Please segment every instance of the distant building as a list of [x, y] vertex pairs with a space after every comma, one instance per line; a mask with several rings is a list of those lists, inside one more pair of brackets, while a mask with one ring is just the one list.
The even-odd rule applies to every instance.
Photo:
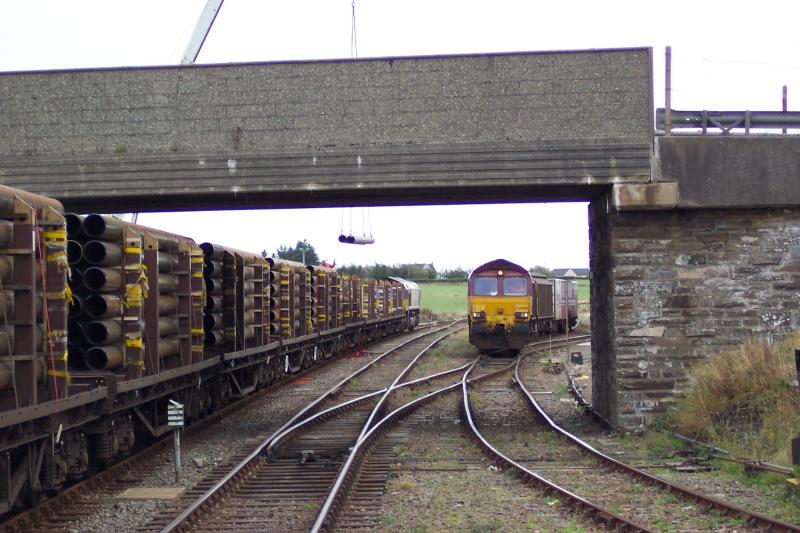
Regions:
[[417, 263], [415, 264], [405, 264], [400, 266], [401, 271], [405, 271], [403, 275], [412, 279], [435, 279], [437, 276], [437, 272], [433, 263]]
[[553, 273], [554, 277], [561, 278], [569, 278], [588, 279], [590, 271], [588, 268], [562, 268], [560, 269], [553, 269]]

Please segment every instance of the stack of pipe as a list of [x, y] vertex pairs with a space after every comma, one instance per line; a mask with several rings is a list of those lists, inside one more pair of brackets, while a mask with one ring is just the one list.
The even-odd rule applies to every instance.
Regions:
[[113, 225], [107, 226], [93, 218], [87, 227], [86, 218], [71, 213], [66, 215], [68, 234], [68, 258], [72, 273], [70, 281], [73, 297], [69, 315], [70, 363], [74, 368], [109, 369], [120, 366], [123, 361], [122, 301], [124, 296], [122, 227]]
[[244, 348], [248, 347], [256, 336], [256, 320], [257, 316], [255, 300], [255, 278], [256, 280], [255, 271], [258, 267], [257, 262], [251, 258], [241, 258], [244, 262], [242, 269], [242, 276], [243, 280], [242, 284], [243, 302], [243, 318], [242, 322], [243, 326], [243, 345], [238, 348]]
[[[94, 370], [117, 369], [123, 365], [126, 337], [124, 321], [125, 307], [141, 307], [144, 290], [140, 285], [127, 283], [126, 276], [130, 268], [144, 273], [142, 249], [127, 247], [125, 237], [126, 227], [134, 236], [152, 235], [157, 241], [157, 272], [148, 272], [147, 276], [157, 278], [156, 288], [158, 292], [158, 340], [154, 344], [161, 359], [177, 355], [180, 350], [178, 312], [178, 272], [180, 242], [188, 239], [99, 214], [91, 214], [85, 217], [73, 214], [67, 214], [68, 239], [68, 255], [72, 273], [70, 282], [76, 303], [71, 313], [69, 327], [71, 347], [70, 361], [80, 365], [78, 354], [82, 354], [85, 367]], [[132, 264], [125, 265], [125, 254], [138, 254]]]
[[[6, 406], [13, 408], [51, 399], [51, 395], [66, 396], [67, 384], [56, 383], [56, 378], [66, 379], [66, 366], [62, 356], [66, 350], [63, 331], [66, 326], [66, 259], [65, 224], [62, 205], [57, 200], [0, 185], [0, 411]], [[46, 370], [51, 370], [52, 383], [45, 384]]]
[[282, 337], [281, 328], [281, 272], [279, 268], [275, 268], [271, 261], [269, 273], [269, 330], [270, 336], [278, 339]]
[[200, 245], [204, 255], [204, 265], [203, 269], [206, 297], [204, 313], [205, 346], [210, 347], [223, 347], [226, 341], [223, 312], [224, 308], [223, 275], [225, 252], [223, 248], [209, 243], [204, 243]]

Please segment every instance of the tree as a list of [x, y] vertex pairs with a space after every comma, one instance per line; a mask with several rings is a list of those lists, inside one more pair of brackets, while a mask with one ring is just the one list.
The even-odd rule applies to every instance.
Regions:
[[546, 267], [537, 265], [529, 269], [530, 274], [538, 274], [543, 275], [547, 277], [554, 277], [554, 272]]
[[445, 270], [441, 272], [442, 279], [467, 279], [469, 273], [464, 269], [460, 267], [450, 270]]
[[301, 262], [308, 265], [316, 265], [320, 263], [319, 258], [313, 246], [305, 239], [302, 241], [297, 241], [297, 244], [293, 247], [283, 246], [279, 246], [273, 257], [294, 261]]

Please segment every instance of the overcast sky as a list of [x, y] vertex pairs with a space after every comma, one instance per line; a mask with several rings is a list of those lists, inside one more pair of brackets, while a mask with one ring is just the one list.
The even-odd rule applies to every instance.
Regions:
[[[800, 32], [797, 28], [799, 9], [794, 2], [776, 1], [572, 1], [568, 2], [436, 0], [356, 0], [358, 57], [369, 57], [651, 46], [654, 50], [654, 96], [656, 107], [663, 107], [664, 46], [673, 46], [673, 109], [779, 110], [782, 85], [789, 85], [789, 110], [797, 110], [800, 99]], [[588, 267], [588, 229], [585, 204], [535, 204], [503, 206], [469, 206], [381, 207], [347, 210], [335, 209], [159, 214], [142, 213], [138, 222], [189, 236], [200, 242], [209, 240], [256, 252], [308, 238], [322, 257], [340, 264], [367, 263], [433, 262], [438, 268], [473, 267], [500, 256], [528, 266]], [[0, 0], [0, 71], [177, 64], [205, 0]], [[350, 57], [351, 0], [226, 0], [197, 62], [216, 63]], [[377, 243], [369, 246], [342, 245], [336, 240], [343, 223], [347, 233], [353, 216], [353, 233], [371, 232]], [[514, 220], [526, 236], [499, 230], [492, 220]], [[257, 233], [240, 231], [245, 224], [265, 228]], [[372, 228], [361, 225], [369, 214]]]

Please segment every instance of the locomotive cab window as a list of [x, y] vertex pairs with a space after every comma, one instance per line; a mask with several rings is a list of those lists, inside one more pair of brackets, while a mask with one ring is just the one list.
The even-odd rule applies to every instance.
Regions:
[[503, 292], [505, 296], [524, 296], [528, 294], [527, 281], [521, 277], [508, 277], [503, 279]]
[[476, 296], [497, 296], [498, 292], [498, 279], [491, 277], [476, 277], [474, 280], [474, 286], [473, 291]]

